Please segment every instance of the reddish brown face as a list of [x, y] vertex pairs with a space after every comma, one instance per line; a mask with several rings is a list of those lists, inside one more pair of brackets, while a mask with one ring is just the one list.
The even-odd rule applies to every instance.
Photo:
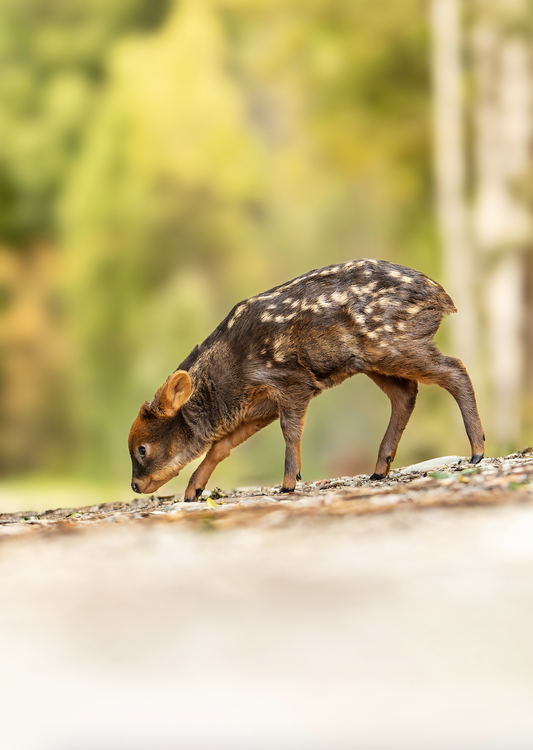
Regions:
[[143, 494], [154, 492], [166, 482], [177, 475], [178, 471], [173, 469], [168, 458], [168, 443], [158, 433], [163, 425], [156, 423], [163, 418], [155, 416], [149, 416], [149, 407], [147, 403], [141, 409], [138, 416], [132, 426], [129, 438], [129, 447], [132, 464], [132, 489], [136, 492]]
[[180, 409], [190, 396], [191, 382], [188, 373], [180, 370], [172, 374], [164, 385], [157, 392], [151, 405], [145, 402], [131, 428], [128, 441], [129, 450], [132, 463], [132, 489], [141, 494], [153, 493], [177, 474], [188, 462], [186, 447], [180, 437], [178, 414]]

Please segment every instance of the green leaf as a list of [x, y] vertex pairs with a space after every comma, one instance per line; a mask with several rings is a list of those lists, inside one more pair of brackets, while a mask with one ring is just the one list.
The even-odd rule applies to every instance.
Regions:
[[436, 479], [446, 479], [451, 477], [451, 473], [447, 472], [432, 472], [427, 475]]

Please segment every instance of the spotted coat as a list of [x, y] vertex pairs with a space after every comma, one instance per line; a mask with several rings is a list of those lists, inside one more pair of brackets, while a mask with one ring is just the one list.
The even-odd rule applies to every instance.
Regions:
[[300, 441], [306, 409], [310, 399], [354, 374], [365, 373], [389, 396], [392, 406], [391, 422], [380, 447], [374, 478], [387, 475], [400, 438], [415, 403], [418, 382], [437, 383], [449, 391], [460, 406], [475, 461], [483, 455], [483, 434], [471, 382], [461, 361], [441, 355], [432, 340], [444, 315], [457, 310], [442, 286], [416, 270], [381, 260], [361, 259], [314, 270], [237, 304], [211, 335], [193, 351], [159, 390], [151, 404], [144, 404], [132, 427], [129, 441], [133, 467], [133, 486], [137, 491], [152, 492], [181, 470], [191, 460], [207, 452], [206, 458], [191, 478], [185, 497], [191, 500], [202, 491], [216, 464], [228, 455], [232, 448], [278, 417], [287, 446], [283, 489], [291, 492], [300, 473]]

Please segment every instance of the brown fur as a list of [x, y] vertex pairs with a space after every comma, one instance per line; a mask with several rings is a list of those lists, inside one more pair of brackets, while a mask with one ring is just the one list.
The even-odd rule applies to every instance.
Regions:
[[157, 392], [152, 402], [143, 405], [130, 431], [129, 446], [133, 469], [133, 490], [152, 493], [195, 458], [207, 454], [191, 478], [185, 493], [186, 501], [200, 495], [217, 464], [229, 455], [231, 450], [278, 417], [286, 445], [283, 491], [293, 491], [301, 469], [300, 444], [306, 410], [312, 397], [356, 374], [363, 373], [370, 377], [391, 400], [391, 419], [380, 447], [373, 478], [387, 476], [401, 437], [415, 404], [418, 382], [438, 384], [450, 392], [460, 407], [475, 463], [484, 455], [484, 436], [470, 379], [461, 361], [441, 354], [432, 340], [444, 315], [457, 310], [442, 287], [418, 271], [384, 261], [368, 259], [318, 269], [236, 305], [214, 332], [195, 349]]

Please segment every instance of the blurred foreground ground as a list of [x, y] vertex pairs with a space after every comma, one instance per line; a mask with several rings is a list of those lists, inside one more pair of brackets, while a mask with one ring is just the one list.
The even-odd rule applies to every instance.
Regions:
[[478, 472], [465, 462], [433, 476], [423, 476], [432, 467], [394, 473], [388, 483], [371, 483], [363, 476], [299, 486], [296, 494], [278, 497], [276, 487], [238, 495], [185, 506], [176, 498], [142, 499], [137, 502], [42, 514], [0, 515], [0, 646], [1, 650], [0, 743], [1, 750], [110, 750], [339, 748], [433, 750], [461, 748], [518, 750], [533, 747], [533, 454], [528, 452], [484, 461]]

